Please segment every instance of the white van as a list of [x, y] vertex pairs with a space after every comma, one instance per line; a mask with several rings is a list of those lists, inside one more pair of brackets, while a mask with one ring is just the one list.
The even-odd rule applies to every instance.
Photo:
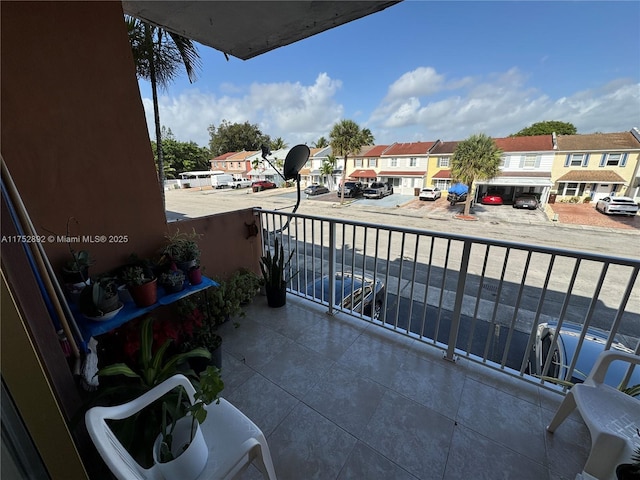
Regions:
[[211, 175], [211, 186], [217, 189], [229, 187], [230, 182], [233, 182], [233, 176], [228, 174], [218, 174], [214, 175]]

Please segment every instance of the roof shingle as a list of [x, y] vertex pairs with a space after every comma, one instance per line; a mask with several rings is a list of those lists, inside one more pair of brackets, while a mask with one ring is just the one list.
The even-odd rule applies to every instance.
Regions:
[[599, 151], [626, 150], [631, 149], [640, 150], [640, 142], [635, 138], [631, 132], [619, 132], [617, 133], [601, 133], [574, 135], [558, 135], [557, 140], [558, 146], [558, 150], [563, 151]]

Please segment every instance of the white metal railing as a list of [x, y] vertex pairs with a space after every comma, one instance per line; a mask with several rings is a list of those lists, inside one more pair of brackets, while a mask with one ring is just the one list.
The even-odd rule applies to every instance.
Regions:
[[[550, 388], [558, 388], [541, 377], [551, 376], [574, 381], [583, 373], [577, 367], [584, 359], [578, 356], [585, 342], [592, 344], [598, 340], [594, 332], [605, 332], [600, 339], [601, 349], [622, 348], [638, 353], [640, 349], [640, 303], [639, 260], [415, 229], [256, 209], [263, 229], [263, 248], [272, 248], [276, 237], [287, 252], [295, 251], [288, 272], [293, 275], [288, 292], [327, 306], [329, 313], [340, 311], [441, 348], [449, 361], [461, 356]], [[356, 282], [337, 290], [336, 283], [345, 272], [358, 279], [365, 276], [363, 293]], [[560, 340], [558, 335], [541, 336], [550, 331], [545, 325], [551, 326], [551, 332], [569, 329], [567, 341]], [[575, 352], [567, 347], [575, 344]]]

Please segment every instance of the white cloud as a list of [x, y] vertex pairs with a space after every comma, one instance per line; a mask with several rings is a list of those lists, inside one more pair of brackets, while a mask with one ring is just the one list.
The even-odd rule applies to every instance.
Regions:
[[[479, 78], [448, 79], [431, 68], [421, 68], [403, 75], [389, 87], [389, 93], [372, 113], [366, 125], [377, 135], [376, 140], [381, 143], [420, 140], [461, 140], [474, 133], [483, 132], [496, 137], [508, 135], [536, 122], [547, 120], [559, 120], [573, 123], [580, 133], [626, 131], [640, 124], [640, 85], [628, 79], [619, 79], [597, 88], [577, 92], [570, 96], [554, 100], [544, 93], [528, 85], [526, 76], [516, 68]], [[413, 80], [421, 78], [430, 84], [420, 90]]]
[[[209, 139], [207, 128], [210, 124], [219, 125], [223, 119], [232, 122], [257, 124], [263, 132], [273, 138], [281, 137], [290, 145], [314, 141], [321, 136], [326, 136], [332, 125], [342, 117], [343, 108], [334, 98], [341, 85], [341, 81], [332, 79], [325, 73], [319, 73], [313, 85], [303, 85], [299, 83], [254, 83], [244, 89], [226, 82], [223, 86], [224, 95], [219, 96], [194, 89], [189, 89], [174, 97], [164, 95], [159, 98], [159, 104], [161, 124], [171, 129], [176, 138], [181, 141], [194, 141], [201, 146], [207, 146]], [[152, 101], [146, 97], [143, 101], [151, 138], [155, 138]]]

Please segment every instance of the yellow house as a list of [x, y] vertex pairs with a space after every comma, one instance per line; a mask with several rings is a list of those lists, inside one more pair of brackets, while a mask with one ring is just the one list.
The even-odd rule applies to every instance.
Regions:
[[627, 132], [574, 135], [558, 135], [556, 140], [557, 148], [552, 169], [553, 188], [559, 200], [580, 199], [590, 198], [595, 201], [607, 196], [612, 195], [637, 197], [637, 174], [640, 155], [640, 139], [636, 131]]

